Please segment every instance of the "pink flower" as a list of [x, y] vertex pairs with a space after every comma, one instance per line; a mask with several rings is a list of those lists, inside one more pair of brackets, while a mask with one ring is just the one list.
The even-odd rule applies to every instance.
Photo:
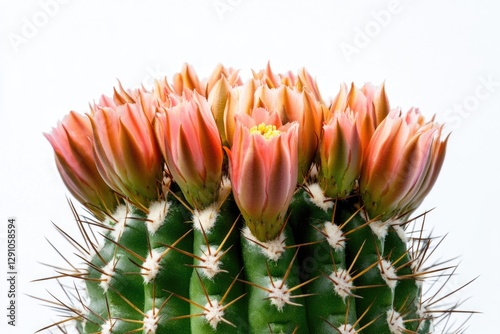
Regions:
[[180, 187], [189, 203], [196, 208], [201, 209], [213, 203], [217, 200], [222, 174], [223, 153], [220, 136], [214, 119], [210, 111], [209, 105], [205, 98], [195, 91], [191, 98], [184, 97], [176, 104], [169, 108], [160, 108], [155, 125], [155, 132], [171, 176]]
[[239, 71], [232, 68], [231, 67], [227, 68], [220, 63], [212, 72], [208, 79], [206, 81], [206, 93], [204, 96], [208, 98], [208, 96], [219, 81], [223, 78], [227, 81], [228, 85], [231, 87], [241, 86], [243, 83], [239, 75]]
[[[290, 72], [283, 74], [273, 74], [269, 64], [264, 71], [254, 72], [254, 78], [237, 87], [230, 87], [229, 83], [219, 86], [220, 90], [213, 90], [209, 97], [217, 124], [225, 145], [232, 146], [235, 126], [235, 115], [244, 114], [251, 114], [255, 108], [263, 108], [270, 112], [277, 112], [284, 124], [296, 121], [299, 125], [298, 135], [299, 183], [308, 175], [311, 165], [316, 156], [321, 132], [321, 127], [325, 105], [321, 102], [317, 85], [304, 68], [296, 75]], [[221, 95], [215, 97], [216, 92]]]
[[320, 184], [326, 195], [332, 198], [343, 197], [348, 196], [354, 189], [361, 170], [362, 156], [362, 152], [361, 143], [356, 125], [356, 121], [352, 112], [349, 110], [346, 112], [335, 112], [329, 122], [323, 126], [323, 134], [319, 149], [320, 157], [320, 168], [318, 178]]
[[284, 124], [296, 121], [299, 125], [298, 145], [299, 167], [299, 183], [308, 176], [311, 165], [316, 157], [320, 139], [324, 112], [327, 109], [323, 102], [317, 85], [315, 81], [305, 68], [298, 71], [297, 75], [289, 71], [282, 74], [274, 74], [268, 62], [266, 69], [253, 74], [255, 79], [259, 81], [261, 85], [255, 91], [254, 107], [263, 107], [270, 111], [275, 111], [279, 113]]
[[259, 86], [255, 93], [255, 106], [264, 108], [270, 111], [274, 111], [278, 112], [283, 123], [287, 123], [296, 121], [299, 125], [298, 132], [298, 145], [299, 183], [308, 175], [312, 163], [316, 155], [319, 144], [319, 139], [321, 135], [321, 126], [323, 118], [323, 112], [324, 106], [310, 93], [304, 90], [300, 92], [288, 86], [283, 85], [277, 88], [270, 88], [266, 86]]
[[285, 73], [275, 74], [272, 70], [269, 61], [265, 69], [258, 72], [254, 72], [254, 79], [260, 81], [262, 85], [268, 86], [270, 88], [277, 88], [281, 86], [286, 86], [300, 92], [307, 91], [318, 101], [322, 101], [322, 99], [316, 82], [305, 68], [300, 69], [297, 75], [290, 71]]
[[153, 115], [156, 103], [150, 93], [139, 92], [136, 102], [127, 102], [117, 105], [108, 104], [108, 106], [94, 106], [93, 112], [89, 117], [92, 124], [94, 149], [97, 167], [102, 177], [109, 186], [139, 208], [147, 212], [149, 202], [157, 200], [161, 194], [161, 188], [163, 160], [156, 141], [152, 125]]
[[276, 113], [269, 113], [261, 107], [253, 110], [252, 117], [242, 114], [237, 116], [232, 149], [225, 149], [229, 157], [229, 171], [235, 200], [250, 230], [257, 239], [263, 241], [275, 239], [280, 231], [284, 223], [286, 213], [296, 187], [298, 168], [298, 124], [292, 122], [282, 126]]
[[332, 103], [329, 111], [325, 116], [325, 121], [328, 121], [336, 111], [344, 111], [348, 109], [352, 110], [357, 120], [357, 126], [360, 137], [363, 152], [365, 151], [375, 130], [378, 126], [386, 117], [390, 110], [389, 102], [385, 92], [385, 88], [384, 84], [377, 87], [367, 83], [360, 89], [356, 88], [353, 82], [349, 90], [345, 84], [342, 84], [338, 94]]
[[105, 214], [111, 214], [119, 203], [116, 195], [113, 191], [104, 181], [98, 171], [96, 166], [91, 144], [92, 130], [91, 123], [87, 117], [72, 111], [54, 128], [50, 134], [44, 134], [54, 149], [56, 164], [63, 181], [68, 189], [75, 198], [84, 205], [100, 219], [104, 218]]
[[[231, 146], [233, 142], [233, 137], [234, 135], [236, 115], [241, 114], [251, 114], [254, 107], [255, 93], [259, 83], [255, 80], [248, 80], [243, 85], [231, 88], [229, 85], [226, 85], [226, 89], [218, 91], [214, 90], [209, 94], [209, 99], [212, 103], [212, 110], [219, 128], [224, 145]], [[214, 108], [214, 101], [223, 106]], [[223, 97], [215, 96], [215, 94], [223, 94]]]
[[274, 74], [269, 65], [263, 70], [253, 73], [253, 78], [242, 84], [240, 80], [236, 85], [228, 80], [219, 81], [210, 91], [208, 99], [222, 138], [223, 144], [230, 147], [232, 145], [235, 126], [235, 115], [242, 114], [251, 114], [255, 108], [263, 108], [271, 112], [277, 112], [282, 120], [283, 124], [295, 121], [299, 123], [299, 180], [306, 176], [317, 151], [325, 106], [322, 102], [316, 83], [305, 69], [301, 69], [296, 76], [291, 71], [284, 74]]
[[[220, 68], [220, 72], [214, 71], [207, 85], [208, 92], [207, 95], [207, 99], [212, 113], [217, 125], [222, 141], [223, 145], [229, 145], [229, 142], [232, 142], [232, 134], [234, 130], [234, 115], [237, 104], [236, 90], [240, 91], [243, 85], [241, 80], [236, 71], [232, 70], [228, 70], [222, 67]], [[244, 86], [249, 87], [248, 83]], [[217, 76], [218, 80], [214, 81]], [[227, 133], [226, 129], [230, 129]], [[252, 91], [253, 93], [253, 88], [250, 87]], [[228, 132], [230, 137], [228, 139]]]
[[370, 217], [385, 220], [400, 214], [410, 213], [415, 210], [431, 189], [435, 182], [441, 168], [444, 158], [447, 140], [442, 138], [442, 127], [431, 120], [430, 122], [425, 122], [423, 117], [417, 109], [411, 109], [406, 115], [402, 115], [399, 109], [394, 109], [380, 124], [373, 135], [364, 158], [360, 182], [360, 190], [365, 207]]
[[195, 91], [206, 98], [218, 81], [223, 77], [228, 81], [229, 85], [234, 86], [241, 85], [242, 83], [238, 71], [231, 68], [226, 68], [220, 64], [215, 68], [210, 76], [206, 79], [200, 79], [197, 74], [193, 66], [188, 64], [184, 64], [181, 72], [173, 74], [172, 83], [168, 82], [166, 77], [155, 82], [154, 95], [162, 101], [166, 101], [171, 94], [181, 96], [187, 92], [192, 93]]

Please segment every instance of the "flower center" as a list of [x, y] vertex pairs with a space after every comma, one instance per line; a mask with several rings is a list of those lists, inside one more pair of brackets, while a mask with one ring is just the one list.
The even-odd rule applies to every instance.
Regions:
[[267, 140], [280, 135], [280, 131], [276, 129], [276, 125], [267, 125], [264, 123], [262, 123], [258, 125], [251, 128], [250, 131], [251, 134], [259, 134], [261, 135]]

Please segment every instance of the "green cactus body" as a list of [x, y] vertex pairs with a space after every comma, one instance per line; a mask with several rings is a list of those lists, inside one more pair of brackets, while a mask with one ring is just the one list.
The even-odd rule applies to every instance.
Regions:
[[[302, 224], [298, 234], [302, 236], [301, 242], [307, 244], [302, 255], [302, 279], [307, 280], [317, 276], [319, 278], [304, 287], [306, 293], [311, 294], [307, 301], [309, 326], [313, 333], [327, 332], [334, 328], [363, 328], [363, 333], [403, 333], [408, 330], [417, 331], [420, 322], [417, 311], [420, 290], [413, 273], [404, 230], [398, 225], [390, 226], [390, 223], [368, 222], [363, 218], [363, 211], [358, 209], [357, 202], [350, 200], [339, 200], [335, 202], [315, 192], [315, 196], [321, 199], [319, 204], [312, 194], [302, 191], [297, 194], [291, 208], [301, 213], [301, 219], [294, 224]], [[302, 205], [307, 205], [309, 210], [298, 209]]]
[[[356, 295], [360, 296], [356, 300], [356, 306], [359, 318], [364, 313], [359, 325], [371, 324], [363, 331], [367, 333], [404, 333], [404, 327], [399, 329], [390, 329], [387, 319], [387, 314], [393, 310], [394, 291], [394, 287], [397, 283], [397, 278], [391, 276], [382, 257], [384, 242], [383, 227], [381, 232], [374, 232], [374, 230], [359, 213], [351, 219], [345, 228], [350, 232], [348, 235], [349, 240], [346, 245], [346, 249], [348, 261], [352, 263], [354, 272], [363, 272], [363, 274], [358, 276], [354, 281], [356, 288]], [[344, 221], [350, 218], [354, 211], [348, 207], [338, 211], [340, 221]]]
[[[98, 313], [103, 320], [99, 323], [101, 331], [112, 330], [126, 332], [137, 328], [135, 321], [141, 321], [143, 317], [137, 310], [143, 310], [145, 297], [142, 279], [140, 275], [140, 269], [131, 261], [138, 261], [147, 254], [146, 227], [143, 214], [133, 211], [128, 212], [126, 208], [120, 208], [121, 213], [114, 227], [114, 231], [105, 236], [104, 247], [94, 255], [93, 264], [90, 268], [95, 268], [95, 278], [100, 281], [98, 287], [93, 289], [95, 295], [90, 295], [91, 300], [101, 300], [101, 306]], [[89, 276], [92, 277], [92, 269]]]
[[397, 268], [395, 272], [398, 278], [394, 293], [394, 297], [393, 310], [399, 310], [404, 320], [405, 329], [416, 332], [421, 322], [421, 317], [418, 313], [420, 302], [420, 295], [421, 291], [420, 284], [417, 280], [418, 274], [413, 271], [412, 262], [410, 255], [407, 248], [406, 235], [401, 226], [397, 225], [389, 226], [385, 241], [384, 258], [391, 262]]
[[147, 227], [152, 224], [144, 214], [136, 210], [129, 212], [122, 207], [119, 220], [110, 226], [113, 230], [104, 237], [104, 244], [93, 257], [89, 267], [89, 278], [86, 283], [91, 302], [89, 319], [86, 323], [85, 332], [126, 332], [147, 326], [148, 318], [161, 331], [175, 330], [176, 333], [190, 332], [189, 320], [179, 320], [166, 322], [165, 320], [186, 314], [189, 310], [185, 303], [171, 297], [166, 289], [174, 285], [179, 295], [188, 296], [189, 288], [186, 278], [190, 276], [192, 271], [185, 266], [186, 262], [184, 256], [169, 249], [172, 244], [189, 251], [192, 246], [192, 237], [189, 232], [189, 225], [185, 223], [188, 211], [178, 202], [165, 202], [162, 207], [166, 213], [156, 230]]
[[[400, 223], [386, 226], [366, 221], [357, 201], [352, 199], [335, 201], [325, 198], [318, 202], [310, 190], [296, 193], [290, 206], [288, 224], [274, 241], [259, 242], [243, 224], [239, 211], [230, 196], [212, 210], [212, 225], [201, 224], [203, 213], [193, 213], [174, 197], [154, 205], [161, 207], [153, 210], [161, 223], [135, 209], [121, 208], [115, 220], [104, 229], [101, 248], [94, 247], [94, 254], [88, 263], [86, 285], [89, 302], [86, 314], [80, 314], [81, 327], [85, 333], [125, 333], [134, 331], [152, 334], [177, 333], [330, 333], [335, 330], [341, 333], [430, 333], [432, 320], [421, 315], [421, 284], [408, 245], [406, 233]], [[207, 263], [209, 258], [220, 260], [216, 265]]]
[[295, 255], [297, 250], [294, 246], [294, 239], [289, 228], [285, 228], [282, 234], [276, 239], [266, 243], [262, 243], [256, 240], [248, 229], [243, 230], [242, 247], [246, 278], [248, 283], [249, 295], [248, 305], [249, 311], [249, 324], [251, 333], [292, 333], [307, 333], [306, 311], [301, 301], [298, 297], [302, 295], [300, 285], [298, 266]]
[[172, 286], [176, 287], [176, 293], [183, 296], [189, 296], [189, 286], [187, 278], [191, 275], [191, 269], [185, 265], [189, 263], [184, 255], [174, 251], [171, 247], [178, 247], [187, 251], [191, 250], [193, 242], [192, 232], [188, 223], [189, 213], [178, 201], [168, 201], [168, 211], [163, 223], [154, 233], [149, 232], [150, 249], [148, 251], [148, 260], [153, 263], [152, 268], [143, 270], [145, 297], [145, 311], [150, 312], [154, 309], [158, 309], [161, 316], [158, 320], [158, 332], [190, 333], [189, 319], [170, 320], [184, 315], [189, 311], [189, 307], [182, 300], [173, 297], [170, 291]]
[[[304, 292], [309, 295], [306, 301], [307, 306], [308, 324], [310, 331], [316, 333], [326, 333], [332, 330], [332, 326], [338, 328], [344, 325], [355, 324], [357, 319], [354, 300], [351, 291], [347, 290], [352, 283], [346, 281], [349, 277], [345, 249], [345, 238], [339, 226], [333, 222], [334, 212], [334, 204], [331, 200], [320, 207], [314, 203], [307, 192], [301, 191], [295, 197], [291, 207], [292, 213], [296, 210], [301, 213], [298, 217], [299, 221], [295, 222], [299, 227], [296, 234], [301, 243], [305, 245], [301, 255], [301, 280], [311, 282], [304, 286]], [[300, 206], [309, 208], [306, 212]]]
[[[193, 219], [195, 225], [193, 254], [195, 258], [190, 284], [191, 313], [196, 314], [201, 312], [205, 315], [191, 318], [192, 333], [245, 333], [244, 327], [247, 323], [247, 306], [244, 300], [240, 300], [246, 293], [242, 283], [236, 280], [242, 268], [241, 254], [238, 250], [238, 241], [239, 215], [232, 200], [226, 199], [219, 209], [215, 205], [196, 215], [198, 217]], [[213, 224], [209, 222], [202, 222], [204, 216], [212, 216]], [[204, 305], [204, 309], [199, 308]]]

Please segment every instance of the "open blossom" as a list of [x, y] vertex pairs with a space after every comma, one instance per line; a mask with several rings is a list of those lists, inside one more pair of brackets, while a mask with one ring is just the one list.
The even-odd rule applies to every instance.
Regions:
[[50, 134], [44, 134], [54, 149], [56, 164], [63, 181], [73, 196], [100, 219], [103, 219], [106, 214], [111, 214], [119, 203], [114, 192], [103, 180], [96, 167], [90, 139], [92, 136], [92, 129], [90, 121], [87, 117], [72, 111], [54, 128]]
[[364, 158], [360, 182], [360, 192], [366, 209], [370, 217], [385, 220], [400, 214], [410, 213], [417, 207], [432, 188], [440, 171], [444, 158], [447, 140], [442, 138], [442, 126], [432, 121], [426, 122], [417, 109], [412, 109], [406, 114], [402, 114], [400, 110], [394, 109], [381, 123], [376, 130], [371, 140]]
[[280, 126], [280, 120], [276, 113], [269, 113], [261, 107], [253, 110], [252, 117], [243, 113], [237, 117], [232, 150], [226, 149], [229, 157], [229, 169], [234, 198], [251, 232], [258, 240], [263, 241], [271, 240], [277, 237], [284, 223], [286, 213], [296, 187], [298, 168], [298, 124], [294, 122]]
[[308, 175], [309, 169], [317, 151], [321, 134], [321, 128], [323, 120], [323, 115], [327, 109], [323, 102], [316, 82], [304, 67], [298, 71], [297, 75], [290, 71], [282, 74], [275, 74], [268, 63], [266, 69], [255, 73], [253, 77], [261, 83], [255, 91], [254, 107], [258, 107], [262, 106], [271, 111], [275, 111], [279, 113], [283, 123], [292, 122], [296, 121], [299, 125], [298, 145], [299, 159], [299, 180]]
[[223, 154], [221, 141], [215, 121], [211, 113], [207, 100], [195, 91], [190, 98], [184, 97], [174, 105], [168, 108], [160, 108], [155, 123], [155, 133], [170, 174], [180, 187], [189, 203], [196, 208], [201, 209], [215, 202], [217, 198], [222, 175]]
[[308, 174], [312, 163], [316, 155], [319, 145], [319, 139], [321, 135], [321, 126], [323, 118], [323, 105], [310, 93], [304, 90], [300, 92], [285, 85], [275, 88], [270, 88], [266, 86], [259, 86], [255, 93], [255, 107], [263, 107], [268, 110], [278, 112], [284, 124], [291, 122], [297, 122], [299, 126], [298, 131], [298, 147], [299, 181], [302, 181]]
[[228, 83], [220, 82], [217, 90], [213, 90], [208, 98], [212, 105], [212, 110], [225, 145], [232, 146], [235, 126], [235, 115], [244, 114], [251, 114], [255, 108], [263, 108], [270, 112], [278, 113], [283, 123], [295, 122], [299, 124], [298, 134], [299, 182], [307, 176], [312, 162], [316, 156], [321, 132], [321, 127], [325, 105], [321, 102], [318, 89], [314, 81], [304, 68], [297, 77], [290, 72], [286, 74], [273, 74], [268, 63], [266, 71], [254, 72], [254, 78], [237, 87], [231, 87]]
[[163, 160], [156, 141], [152, 125], [153, 113], [156, 104], [150, 93], [138, 92], [138, 96], [134, 101], [114, 105], [110, 103], [104, 106], [96, 105], [89, 117], [91, 121], [93, 130], [93, 146], [95, 154], [97, 167], [102, 177], [111, 188], [141, 209], [146, 210], [150, 202], [157, 200], [161, 192], [162, 170]]
[[333, 116], [328, 123], [323, 126], [323, 135], [321, 141], [319, 150], [320, 156], [320, 168], [318, 177], [320, 185], [326, 195], [332, 198], [345, 197], [349, 195], [354, 189], [361, 170], [362, 156], [361, 144], [353, 112], [349, 110], [346, 112], [335, 112]]

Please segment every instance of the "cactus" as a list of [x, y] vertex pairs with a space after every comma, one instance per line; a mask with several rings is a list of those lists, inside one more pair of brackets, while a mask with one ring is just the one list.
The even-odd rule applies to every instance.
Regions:
[[244, 83], [237, 71], [219, 65], [208, 79], [200, 80], [192, 67], [187, 65], [170, 80], [158, 80], [152, 89], [126, 90], [119, 84], [112, 97], [102, 96], [86, 116], [72, 112], [46, 136], [54, 149], [57, 167], [69, 191], [91, 215], [83, 215], [71, 204], [81, 236], [76, 237], [56, 228], [77, 250], [80, 263], [66, 270], [59, 268], [52, 278], [73, 280], [74, 291], [64, 288], [73, 301], [45, 300], [54, 307], [66, 310], [67, 317], [42, 329], [75, 327], [79, 333], [411, 333], [431, 333], [440, 313], [449, 316], [457, 305], [434, 312], [437, 297], [425, 298], [426, 277], [448, 275], [453, 266], [428, 266], [423, 264], [432, 250], [432, 238], [423, 235], [423, 216], [414, 214], [436, 180], [444, 158], [447, 139], [442, 135], [443, 127], [432, 120], [426, 121], [416, 108], [406, 113], [390, 108], [384, 86], [342, 87], [336, 97], [326, 104], [322, 99], [317, 85], [307, 71], [275, 75], [269, 65]]

